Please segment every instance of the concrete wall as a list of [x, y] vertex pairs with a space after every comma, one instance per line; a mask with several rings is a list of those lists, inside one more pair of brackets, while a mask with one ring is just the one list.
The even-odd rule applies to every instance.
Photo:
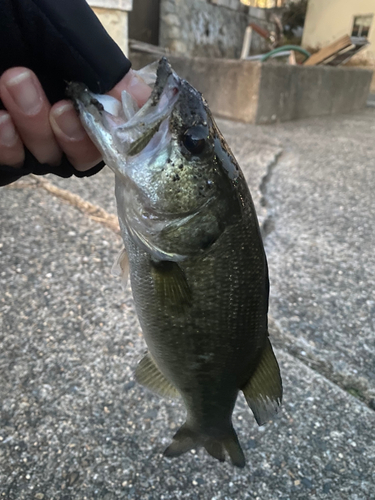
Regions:
[[374, 14], [374, 17], [368, 38], [371, 45], [355, 57], [359, 59], [364, 58], [375, 62], [375, 0], [309, 0], [303, 34], [302, 45], [307, 48], [318, 48], [326, 45], [347, 34], [351, 35], [354, 17], [360, 15]]
[[128, 13], [132, 8], [132, 0], [88, 0], [88, 2], [106, 30], [127, 56], [128, 52]]
[[255, 122], [259, 124], [286, 121], [315, 116], [331, 115], [351, 112], [365, 107], [372, 77], [372, 71], [365, 69], [322, 66], [294, 66], [282, 64], [263, 64], [260, 81], [257, 113]]
[[[186, 79], [204, 95], [213, 113], [222, 117], [246, 122], [264, 124], [316, 116], [346, 113], [363, 108], [366, 104], [373, 71], [364, 69], [340, 67], [318, 66], [307, 67], [301, 66], [292, 66], [281, 64], [207, 58], [187, 58], [172, 56], [169, 61], [180, 76]], [[134, 68], [139, 68], [154, 60], [154, 56], [146, 56], [135, 53], [131, 55]]]

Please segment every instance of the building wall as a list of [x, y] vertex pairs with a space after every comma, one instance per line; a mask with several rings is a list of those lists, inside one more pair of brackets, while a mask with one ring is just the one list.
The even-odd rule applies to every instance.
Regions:
[[324, 46], [347, 34], [351, 35], [354, 17], [360, 15], [374, 14], [374, 16], [368, 38], [371, 44], [370, 46], [356, 56], [358, 60], [362, 59], [375, 60], [375, 0], [309, 0], [302, 41], [302, 45], [307, 48], [319, 48]]
[[128, 13], [132, 8], [132, 0], [88, 0], [88, 2], [104, 27], [109, 34], [126, 55], [128, 54]]
[[95, 13], [103, 25], [106, 30], [125, 54], [128, 54], [128, 16], [127, 12], [117, 10], [113, 10], [101, 8], [93, 7]]

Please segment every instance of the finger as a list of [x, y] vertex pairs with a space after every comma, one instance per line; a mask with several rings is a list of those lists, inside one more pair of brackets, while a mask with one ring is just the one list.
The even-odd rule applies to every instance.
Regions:
[[61, 151], [55, 139], [49, 120], [50, 105], [46, 96], [35, 74], [26, 68], [12, 68], [3, 73], [0, 79], [0, 97], [5, 107], [9, 113], [22, 141], [39, 162], [54, 165], [60, 164], [61, 159]]
[[0, 111], [0, 164], [11, 166], [17, 168], [21, 167], [24, 161], [25, 154], [23, 145], [10, 116], [6, 111]]
[[66, 155], [70, 162], [77, 170], [84, 171], [91, 168], [101, 161], [101, 155], [86, 133], [71, 102], [67, 101], [60, 101], [51, 108], [50, 117], [51, 126], [60, 147]]
[[129, 71], [123, 78], [108, 94], [120, 100], [121, 100], [121, 93], [124, 89], [134, 98], [140, 107], [143, 106], [148, 99], [151, 93], [151, 89], [144, 81], [141, 77], [136, 74], [136, 72], [131, 69]]

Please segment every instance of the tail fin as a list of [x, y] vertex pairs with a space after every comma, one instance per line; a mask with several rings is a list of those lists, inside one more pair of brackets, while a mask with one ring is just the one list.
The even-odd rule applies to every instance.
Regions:
[[177, 432], [173, 438], [173, 441], [165, 451], [164, 455], [171, 458], [179, 456], [194, 448], [204, 447], [211, 456], [222, 462], [225, 460], [225, 451], [227, 452], [233, 464], [238, 467], [243, 468], [246, 462], [245, 458], [234, 429], [232, 427], [228, 435], [221, 437], [214, 437], [200, 434], [191, 429], [186, 422]]

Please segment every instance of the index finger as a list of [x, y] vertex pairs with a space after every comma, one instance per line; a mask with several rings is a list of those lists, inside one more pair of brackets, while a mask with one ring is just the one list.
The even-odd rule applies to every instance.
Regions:
[[49, 114], [51, 106], [39, 81], [35, 74], [29, 69], [21, 67], [15, 67], [9, 69], [2, 74], [0, 78], [0, 97], [5, 107], [10, 115], [17, 130], [24, 144], [40, 163], [47, 163], [51, 165], [59, 164], [61, 157], [61, 151], [54, 137], [49, 121]]

